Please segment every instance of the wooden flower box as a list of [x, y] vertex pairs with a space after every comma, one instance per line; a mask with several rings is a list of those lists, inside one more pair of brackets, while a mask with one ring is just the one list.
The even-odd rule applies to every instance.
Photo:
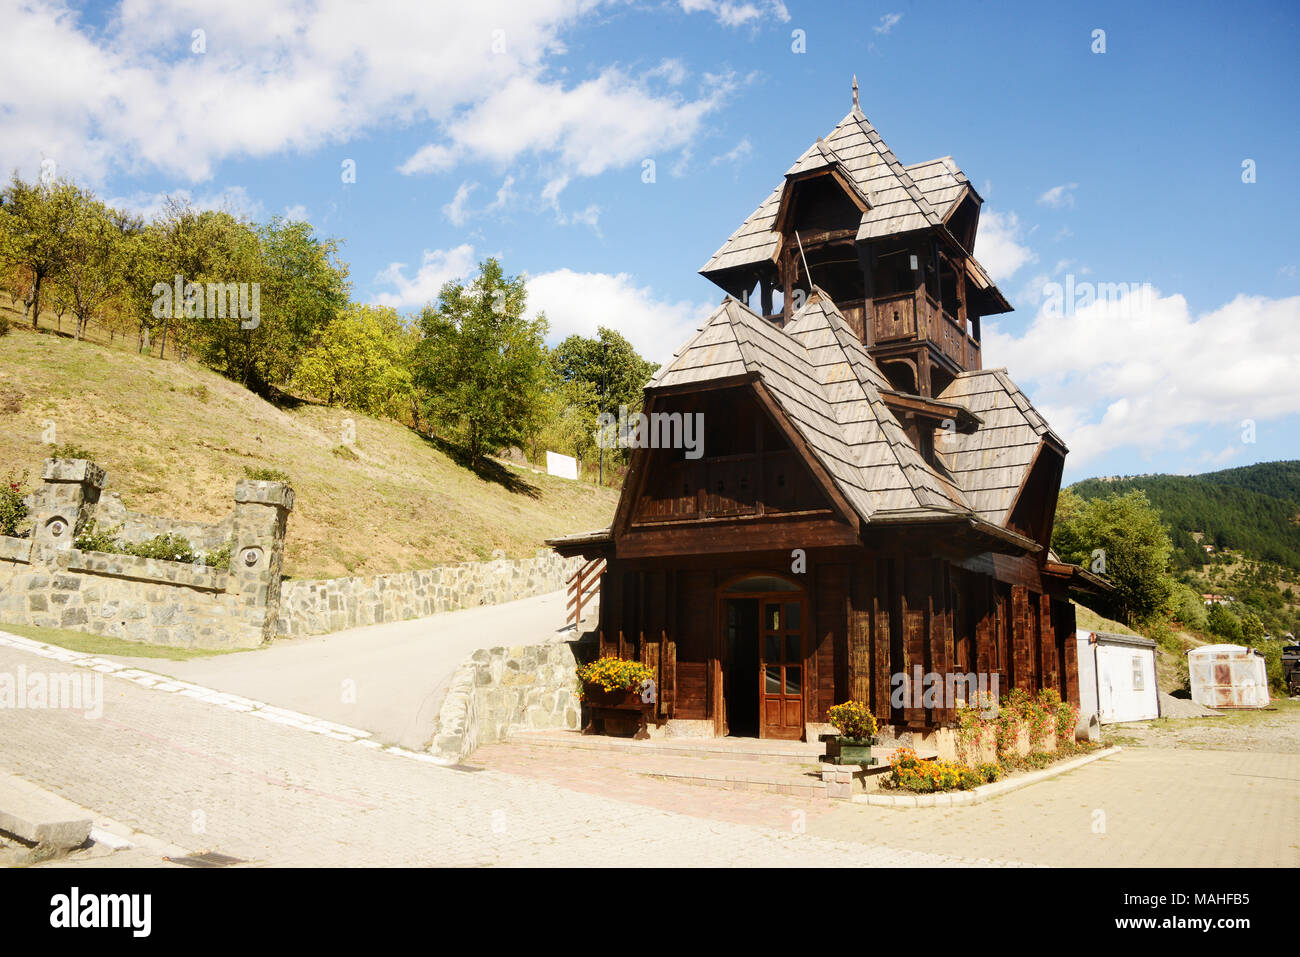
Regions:
[[630, 736], [638, 740], [643, 740], [649, 737], [647, 730], [647, 720], [653, 716], [655, 704], [642, 702], [640, 691], [606, 691], [602, 687], [584, 687], [583, 704], [587, 706], [589, 713], [588, 721], [583, 730], [584, 734], [604, 734], [618, 736]]

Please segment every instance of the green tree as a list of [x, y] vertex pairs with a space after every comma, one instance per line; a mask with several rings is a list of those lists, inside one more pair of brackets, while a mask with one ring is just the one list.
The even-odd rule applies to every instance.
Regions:
[[19, 296], [24, 304], [24, 317], [29, 318], [33, 329], [37, 328], [43, 294], [49, 282], [60, 275], [65, 265], [69, 244], [69, 235], [74, 228], [78, 210], [86, 198], [80, 189], [68, 181], [60, 180], [47, 184], [25, 182], [16, 172], [0, 200], [0, 252], [4, 257], [5, 274], [17, 281]]
[[553, 368], [549, 372], [549, 380], [535, 413], [534, 422], [527, 431], [532, 460], [540, 461], [542, 454], [548, 450], [574, 456], [580, 464], [589, 460], [597, 449], [595, 438], [598, 398], [592, 384], [578, 380], [566, 381], [557, 377]]
[[139, 223], [128, 216], [111, 209], [93, 198], [85, 197], [77, 207], [75, 218], [67, 237], [65, 261], [62, 269], [54, 280], [58, 297], [64, 300], [76, 319], [75, 338], [82, 339], [92, 318], [102, 317], [104, 309], [122, 292], [124, 285], [125, 238], [129, 231], [139, 228]]
[[1204, 601], [1199, 593], [1186, 584], [1179, 582], [1174, 585], [1170, 602], [1170, 613], [1173, 618], [1189, 629], [1204, 631], [1209, 623]]
[[1053, 548], [1060, 557], [1088, 568], [1104, 565], [1104, 575], [1116, 586], [1107, 601], [1116, 615], [1129, 624], [1149, 621], [1168, 607], [1173, 583], [1169, 573], [1169, 561], [1172, 545], [1158, 514], [1141, 491], [1096, 498], [1083, 502], [1067, 490], [1060, 496], [1052, 540]]
[[1247, 645], [1254, 646], [1263, 643], [1265, 636], [1265, 628], [1258, 615], [1247, 611], [1241, 618], [1241, 639]]
[[392, 308], [366, 305], [353, 305], [318, 332], [312, 345], [302, 357], [295, 371], [294, 384], [330, 405], [338, 404], [356, 411], [394, 417], [405, 411], [411, 384], [405, 353], [406, 331], [400, 316]]
[[425, 307], [419, 318], [421, 337], [414, 356], [415, 384], [422, 390], [424, 411], [431, 420], [454, 432], [471, 462], [477, 464], [487, 452], [504, 446], [521, 443], [541, 401], [546, 369], [546, 355], [543, 340], [548, 325], [544, 316], [525, 319], [526, 289], [522, 277], [506, 277], [494, 257], [480, 264], [480, 272], [468, 286], [462, 280], [445, 283], [435, 306]]
[[1242, 638], [1242, 629], [1240, 620], [1221, 603], [1215, 603], [1210, 608], [1208, 615], [1208, 628], [1212, 634], [1229, 642], [1240, 642]]
[[338, 256], [339, 246], [337, 240], [316, 238], [310, 223], [275, 218], [257, 232], [262, 260], [259, 274], [262, 316], [255, 328], [240, 324], [246, 349], [242, 379], [247, 386], [289, 383], [292, 379], [300, 358], [312, 342], [313, 338], [348, 307], [350, 292], [347, 267]]
[[640, 356], [623, 335], [601, 325], [595, 338], [570, 335], [552, 352], [552, 363], [560, 378], [566, 381], [585, 382], [591, 386], [597, 398], [597, 411], [617, 415], [620, 405], [627, 406], [630, 415], [639, 412], [643, 404], [643, 389], [659, 367]]

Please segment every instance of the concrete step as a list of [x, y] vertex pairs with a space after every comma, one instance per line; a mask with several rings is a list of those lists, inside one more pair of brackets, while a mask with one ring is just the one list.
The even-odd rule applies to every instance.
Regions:
[[0, 770], [0, 830], [48, 853], [62, 853], [85, 844], [90, 835], [93, 822], [81, 808], [12, 774]]
[[817, 761], [826, 748], [820, 742], [781, 741], [749, 738], [660, 738], [641, 741], [605, 735], [586, 735], [571, 731], [530, 731], [511, 734], [509, 740], [521, 744], [634, 754], [647, 754], [690, 757], [714, 757], [727, 759], [768, 761], [774, 758]]

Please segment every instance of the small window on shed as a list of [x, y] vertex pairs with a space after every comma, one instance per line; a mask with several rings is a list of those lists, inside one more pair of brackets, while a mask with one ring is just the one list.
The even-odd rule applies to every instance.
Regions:
[[1132, 665], [1133, 691], [1144, 691], [1144, 664], [1142, 656], [1132, 656]]

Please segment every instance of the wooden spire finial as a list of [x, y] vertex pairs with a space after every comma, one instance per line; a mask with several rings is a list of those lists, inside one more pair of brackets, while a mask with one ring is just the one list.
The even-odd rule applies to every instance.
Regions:
[[856, 109], [860, 109], [859, 96], [859, 91], [857, 79], [855, 74], [852, 81], [852, 106]]

